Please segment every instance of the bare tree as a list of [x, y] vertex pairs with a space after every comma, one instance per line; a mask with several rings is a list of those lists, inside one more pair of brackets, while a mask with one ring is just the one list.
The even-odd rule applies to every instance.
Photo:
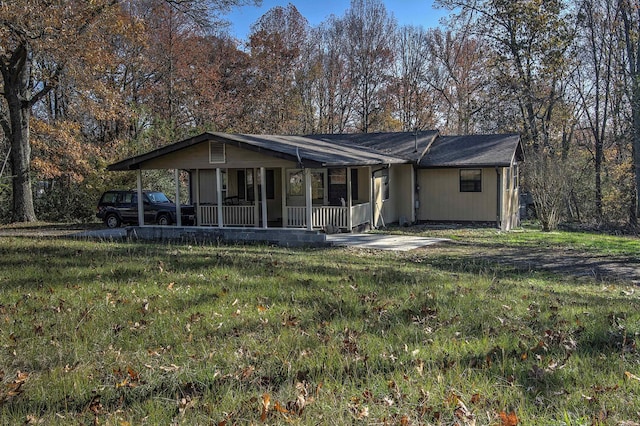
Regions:
[[357, 98], [358, 131], [367, 133], [373, 129], [376, 118], [379, 121], [385, 110], [385, 97], [386, 85], [390, 78], [394, 55], [392, 47], [397, 25], [395, 19], [389, 15], [381, 0], [352, 0], [350, 9], [346, 13], [344, 20], [345, 24], [345, 39], [350, 81], [355, 87]]
[[452, 133], [461, 134], [470, 134], [474, 129], [474, 117], [482, 110], [484, 106], [493, 104], [486, 94], [486, 88], [490, 85], [491, 75], [490, 59], [491, 55], [487, 45], [481, 38], [472, 36], [467, 25], [463, 25], [457, 30], [444, 32], [437, 29], [429, 32], [427, 43], [430, 60], [430, 89], [436, 93], [440, 101], [441, 114], [444, 118], [444, 128]]
[[433, 97], [427, 79], [427, 72], [429, 61], [427, 34], [422, 27], [402, 27], [396, 39], [396, 54], [394, 77], [389, 90], [395, 101], [394, 112], [401, 124], [403, 131], [412, 131], [433, 128], [435, 123]]

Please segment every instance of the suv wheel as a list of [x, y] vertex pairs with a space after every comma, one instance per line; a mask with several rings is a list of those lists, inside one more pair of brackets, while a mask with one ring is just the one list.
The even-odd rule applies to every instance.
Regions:
[[165, 214], [161, 214], [163, 215], [159, 215], [157, 219], [157, 224], [161, 226], [164, 226], [171, 225], [171, 220], [169, 216]]
[[120, 219], [117, 215], [112, 213], [113, 214], [109, 214], [106, 216], [104, 221], [107, 227], [112, 229], [117, 228], [119, 228], [121, 224], [121, 220]]

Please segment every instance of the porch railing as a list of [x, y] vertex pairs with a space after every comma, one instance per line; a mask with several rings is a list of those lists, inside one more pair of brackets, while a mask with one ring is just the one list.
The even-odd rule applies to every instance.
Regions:
[[[312, 227], [321, 228], [327, 225], [331, 225], [347, 230], [349, 226], [349, 208], [338, 206], [317, 206], [312, 208]], [[222, 217], [224, 226], [246, 226], [251, 227], [256, 226], [256, 205], [233, 205], [231, 206], [222, 206]], [[287, 220], [286, 227], [295, 228], [306, 228], [306, 206], [287, 206]], [[352, 206], [350, 212], [352, 219], [351, 225], [354, 227], [370, 222], [370, 202]], [[199, 209], [199, 223], [203, 226], [218, 226], [218, 205], [201, 205]]]
[[[224, 226], [255, 226], [255, 205], [234, 205], [232, 206], [222, 206], [222, 217]], [[218, 226], [218, 205], [201, 205], [199, 211], [200, 224], [204, 226]]]
[[[321, 228], [327, 225], [333, 225], [337, 227], [345, 229], [349, 227], [349, 223], [348, 219], [349, 211], [349, 207], [331, 206], [318, 206], [312, 208], [312, 226], [315, 228]], [[306, 227], [306, 206], [287, 206], [287, 227]], [[351, 206], [352, 226], [357, 226], [369, 222], [370, 210], [370, 204], [367, 203]]]

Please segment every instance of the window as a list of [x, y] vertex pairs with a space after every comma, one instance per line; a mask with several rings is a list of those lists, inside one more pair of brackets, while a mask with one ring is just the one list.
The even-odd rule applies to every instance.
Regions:
[[512, 166], [513, 170], [512, 175], [512, 179], [513, 183], [512, 187], [513, 189], [517, 189], [519, 185], [519, 174], [518, 165], [517, 163]]
[[482, 192], [482, 169], [460, 169], [460, 192]]
[[265, 178], [266, 182], [266, 198], [270, 200], [276, 199], [275, 198], [275, 174], [273, 169], [266, 169], [266, 174]]
[[[287, 173], [287, 196], [305, 196], [305, 176], [303, 170], [289, 170]], [[326, 174], [324, 171], [318, 170], [311, 170], [311, 189], [313, 202], [318, 203], [323, 203], [325, 198]]]
[[[238, 193], [238, 199], [241, 200], [254, 201], [254, 169], [241, 169], [237, 171]], [[275, 199], [275, 177], [273, 169], [265, 169], [266, 191], [266, 198], [270, 200]], [[261, 200], [261, 181], [260, 168], [256, 172], [256, 182], [258, 186], [258, 199]]]
[[288, 196], [304, 196], [304, 176], [302, 171], [287, 171], [288, 178], [287, 183]]
[[225, 163], [225, 144], [218, 143], [211, 141], [209, 143], [209, 163], [212, 164], [221, 163]]
[[319, 203], [323, 203], [324, 199], [325, 189], [325, 171], [312, 171], [311, 175], [312, 185], [312, 198], [314, 202]]
[[[332, 168], [328, 170], [328, 200], [330, 205], [339, 206], [346, 202], [348, 197], [347, 184], [347, 168], [337, 169]], [[358, 170], [354, 168], [350, 170], [351, 182], [351, 192], [352, 200], [358, 200]]]

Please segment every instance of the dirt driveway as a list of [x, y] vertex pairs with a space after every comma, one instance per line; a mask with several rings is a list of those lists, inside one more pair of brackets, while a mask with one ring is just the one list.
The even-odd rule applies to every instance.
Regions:
[[620, 256], [600, 255], [574, 250], [540, 249], [504, 247], [478, 247], [468, 243], [452, 241], [448, 241], [423, 249], [429, 251], [427, 257], [442, 256], [449, 258], [456, 258], [463, 262], [475, 263], [498, 264], [511, 267], [521, 271], [537, 271], [555, 273], [572, 276], [578, 278], [594, 278], [600, 281], [623, 281], [629, 284], [640, 285], [640, 259]]

